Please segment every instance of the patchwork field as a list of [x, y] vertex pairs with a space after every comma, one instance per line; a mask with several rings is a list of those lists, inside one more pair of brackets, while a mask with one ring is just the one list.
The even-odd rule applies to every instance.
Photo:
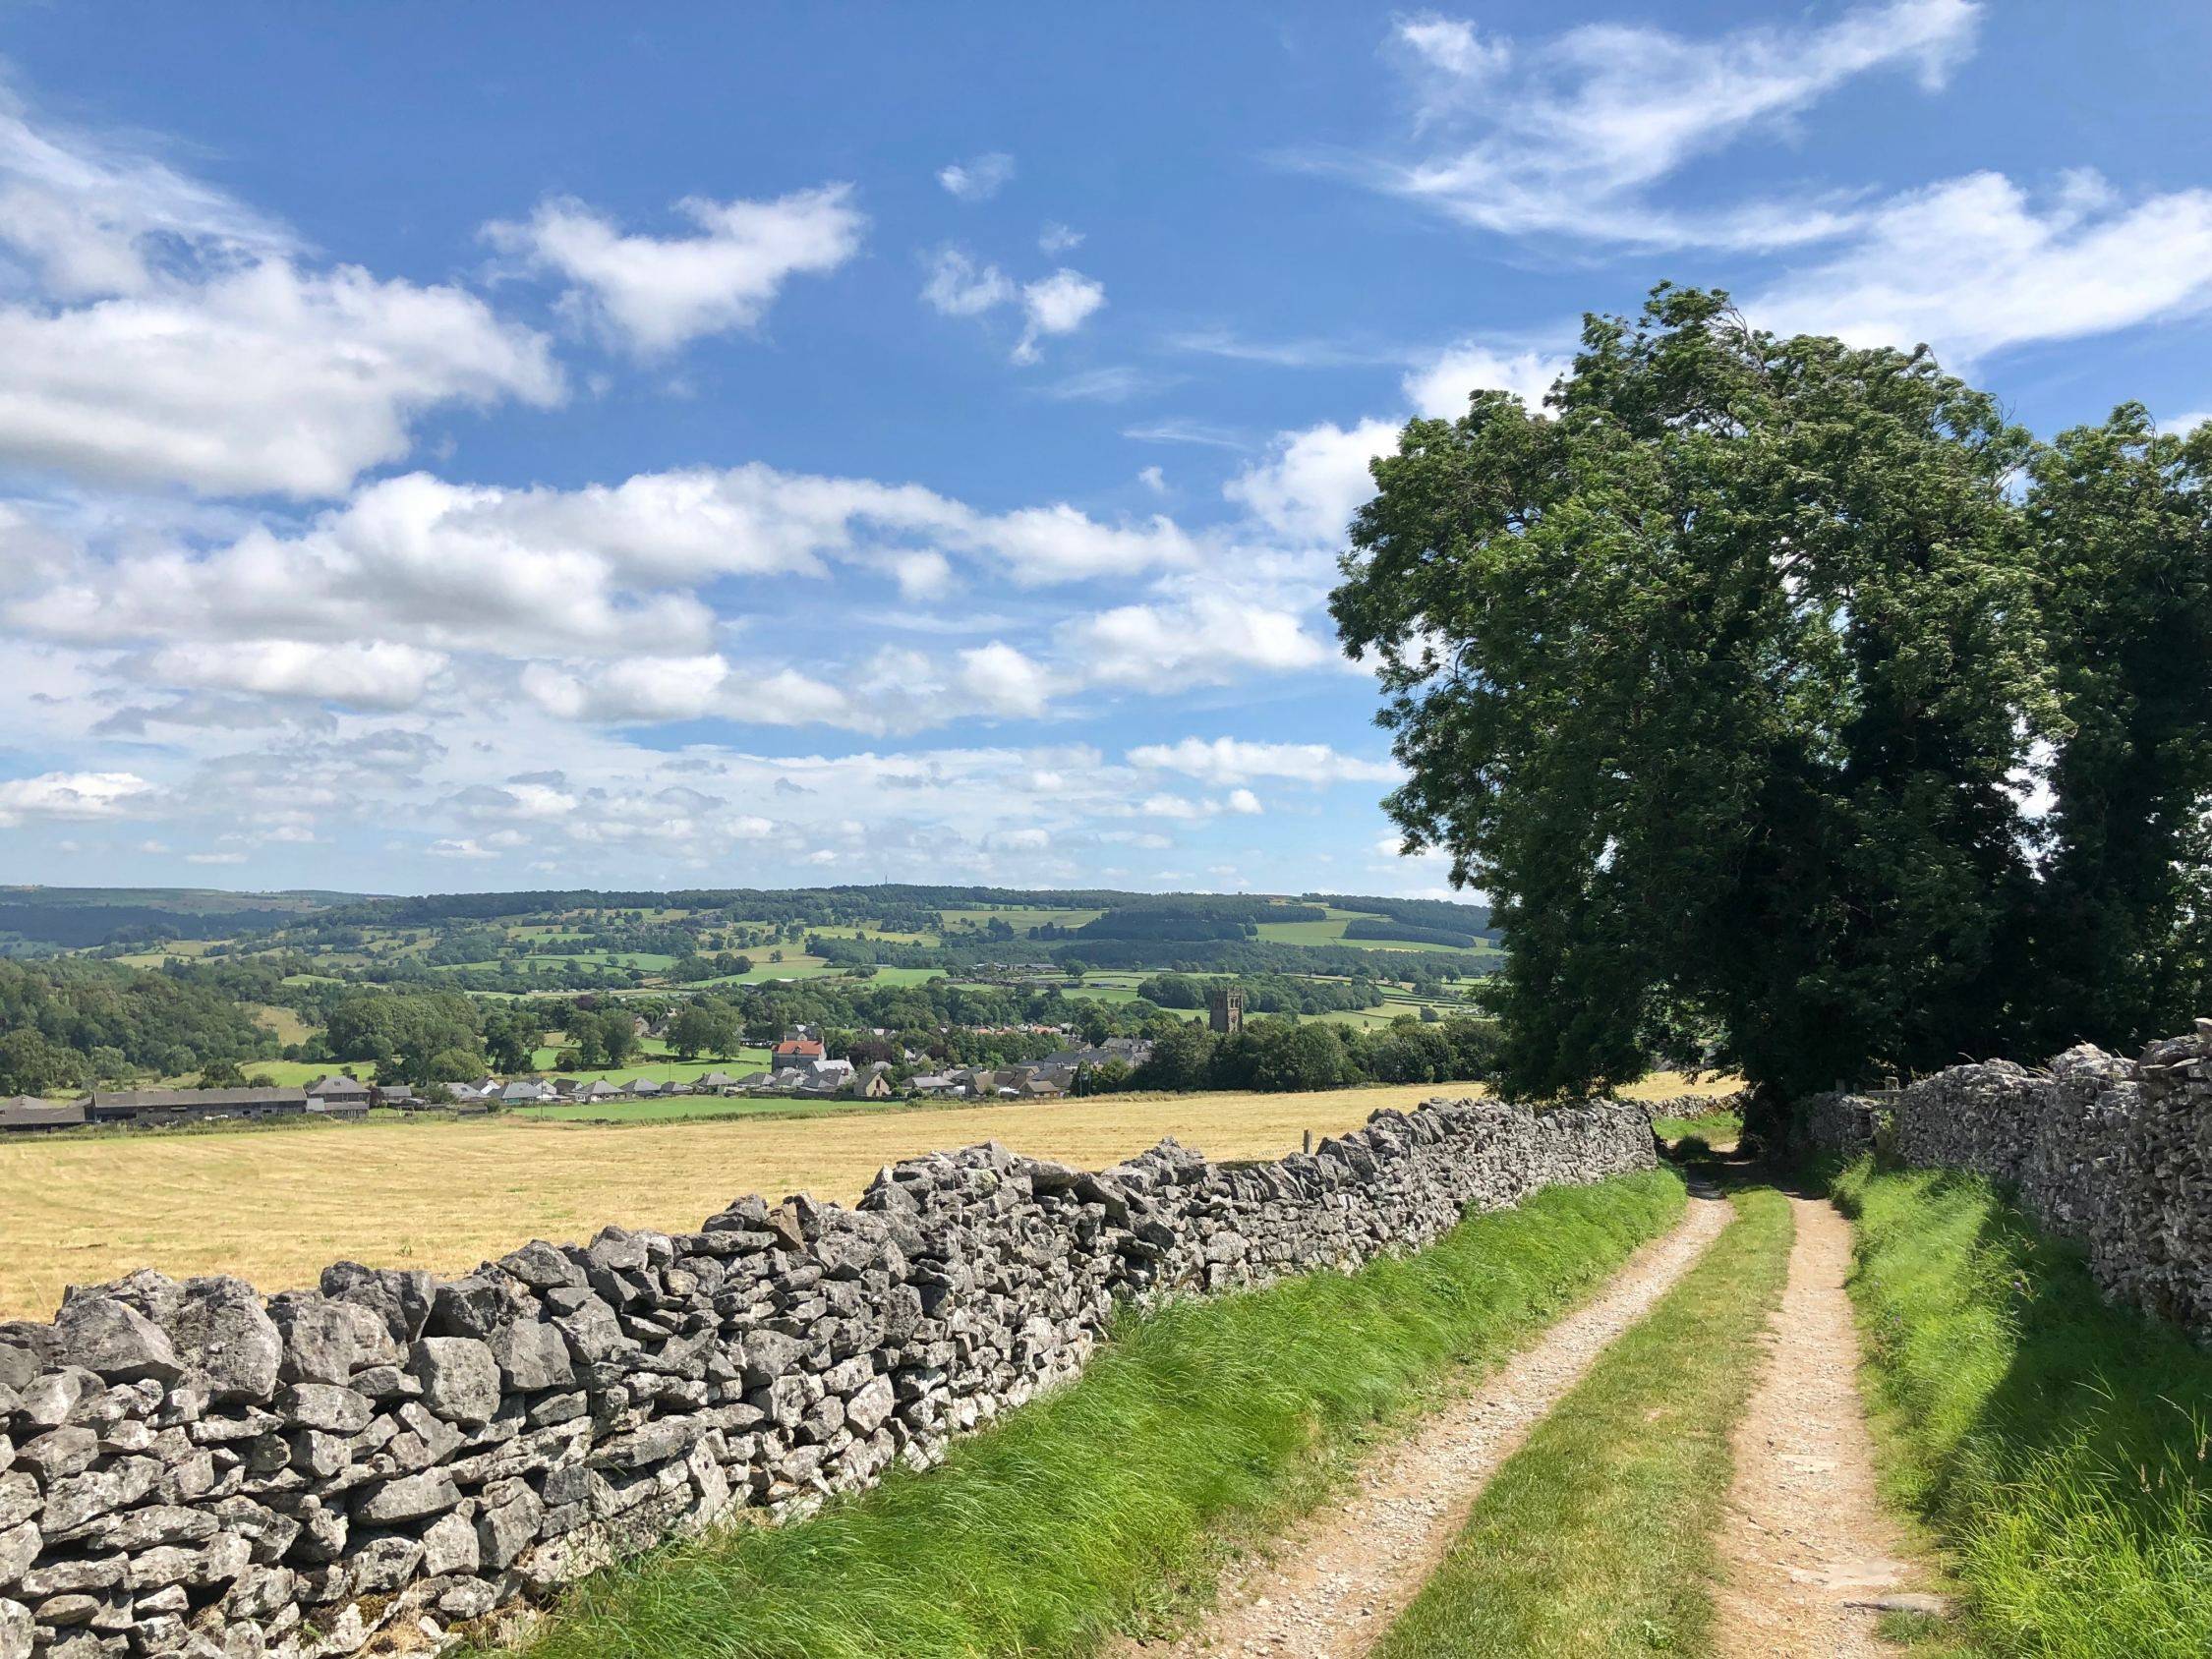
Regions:
[[[1341, 1133], [1382, 1107], [1408, 1108], [1439, 1094], [1481, 1094], [1480, 1085], [1389, 1085], [1307, 1094], [1122, 1095], [1044, 1103], [856, 1110], [848, 1104], [776, 1117], [741, 1115], [665, 1122], [562, 1123], [537, 1112], [489, 1119], [385, 1121], [276, 1131], [10, 1140], [0, 1144], [0, 1317], [51, 1317], [68, 1283], [101, 1283], [146, 1265], [174, 1275], [235, 1273], [266, 1291], [307, 1285], [331, 1260], [460, 1272], [532, 1238], [577, 1239], [610, 1222], [668, 1230], [687, 1230], [742, 1194], [805, 1191], [823, 1199], [853, 1200], [882, 1164], [995, 1138], [1025, 1153], [1102, 1168], [1171, 1135], [1217, 1158], [1277, 1156], [1298, 1146], [1302, 1132]], [[1661, 1075], [1627, 1093], [1676, 1094], [1683, 1081]]]

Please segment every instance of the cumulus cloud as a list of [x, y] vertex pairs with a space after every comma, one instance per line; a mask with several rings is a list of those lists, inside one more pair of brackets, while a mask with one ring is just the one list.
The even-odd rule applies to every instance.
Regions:
[[1046, 221], [1041, 228], [1038, 237], [1038, 249], [1049, 257], [1056, 257], [1080, 245], [1085, 239], [1085, 234], [1058, 221]]
[[767, 200], [682, 199], [675, 210], [696, 227], [696, 234], [663, 237], [624, 232], [607, 215], [571, 198], [544, 201], [526, 222], [494, 222], [484, 229], [489, 241], [529, 267], [565, 280], [564, 303], [611, 340], [643, 358], [662, 357], [694, 339], [756, 325], [793, 275], [831, 272], [850, 258], [860, 246], [866, 218], [852, 205], [849, 185], [832, 184]]
[[53, 772], [30, 777], [0, 781], [0, 828], [12, 828], [33, 819], [82, 821], [117, 818], [147, 804], [158, 793], [154, 784], [133, 772]]
[[354, 265], [310, 269], [290, 234], [217, 191], [99, 137], [39, 126], [15, 101], [0, 101], [0, 240], [36, 290], [0, 306], [0, 459], [104, 482], [182, 485], [204, 493], [272, 491], [305, 498], [340, 493], [362, 471], [405, 456], [418, 419], [442, 406], [557, 402], [563, 385], [543, 336], [499, 319], [481, 299], [456, 287], [381, 279]]
[[1330, 659], [1330, 649], [1308, 632], [1299, 612], [1266, 606], [1225, 594], [1200, 594], [1181, 601], [1120, 605], [1066, 624], [1061, 634], [1073, 659], [1085, 663], [1088, 677], [1101, 684], [1164, 689], [1225, 683], [1252, 670], [1282, 672], [1313, 667]]
[[1373, 457], [1395, 449], [1398, 428], [1394, 423], [1368, 419], [1347, 429], [1329, 422], [1278, 436], [1267, 459], [1238, 473], [1224, 487], [1224, 492], [1278, 533], [1310, 543], [1340, 541], [1355, 510], [1372, 495], [1374, 487], [1368, 467]]
[[1507, 351], [1477, 341], [1464, 341], [1446, 348], [1431, 361], [1407, 372], [1402, 388], [1418, 414], [1434, 418], [1455, 418], [1466, 413], [1469, 395], [1476, 390], [1501, 390], [1513, 393], [1533, 411], [1541, 411], [1551, 384], [1571, 368], [1571, 355], [1531, 350]]
[[1344, 754], [1328, 745], [1246, 740], [1224, 736], [1209, 740], [1193, 736], [1172, 744], [1143, 745], [1127, 752], [1130, 765], [1147, 770], [1176, 772], [1215, 785], [1245, 783], [1257, 778], [1277, 778], [1317, 785], [1351, 782], [1395, 782], [1401, 774], [1392, 763], [1365, 760]]
[[543, 406], [559, 400], [562, 382], [542, 337], [496, 319], [482, 301], [457, 289], [379, 280], [354, 266], [314, 274], [274, 259], [200, 281], [166, 281], [147, 291], [56, 310], [0, 305], [0, 457], [108, 482], [182, 484], [205, 493], [275, 491], [305, 498], [339, 493], [364, 470], [407, 454], [416, 418], [442, 404], [485, 405], [510, 396]]
[[147, 664], [148, 675], [160, 683], [182, 687], [248, 692], [263, 696], [324, 700], [368, 709], [404, 709], [420, 701], [433, 677], [446, 664], [444, 655], [403, 643], [387, 641], [320, 641], [263, 639], [220, 644], [198, 642], [174, 645], [155, 653]]
[[938, 182], [947, 192], [962, 201], [982, 201], [995, 197], [1014, 176], [1016, 169], [1014, 157], [1004, 152], [993, 151], [949, 164], [937, 173]]
[[959, 653], [960, 686], [987, 712], [1006, 716], [1037, 716], [1045, 712], [1051, 692], [1050, 677], [1044, 667], [1014, 648], [998, 641], [988, 645]]
[[1018, 363], [1034, 362], [1040, 354], [1039, 343], [1044, 337], [1071, 334], [1106, 304], [1104, 285], [1071, 268], [1063, 267], [1049, 276], [1026, 285], [1020, 290], [1026, 327], [1013, 354]]

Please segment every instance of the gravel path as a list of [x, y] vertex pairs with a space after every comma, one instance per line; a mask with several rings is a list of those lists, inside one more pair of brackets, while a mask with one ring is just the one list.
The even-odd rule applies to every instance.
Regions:
[[1719, 1652], [1733, 1656], [1818, 1655], [1853, 1659], [1896, 1652], [1876, 1635], [1876, 1621], [1883, 1608], [1938, 1609], [1939, 1601], [1906, 1588], [1914, 1575], [1903, 1532], [1877, 1500], [1872, 1445], [1856, 1381], [1859, 1347], [1844, 1284], [1850, 1261], [1850, 1225], [1829, 1203], [1792, 1196], [1796, 1231], [1785, 1293], [1769, 1330], [1772, 1359], [1732, 1439], [1735, 1473], [1719, 1546], [1727, 1579], [1717, 1598]]
[[1568, 1315], [1484, 1379], [1475, 1393], [1448, 1402], [1360, 1473], [1353, 1491], [1287, 1536], [1270, 1555], [1234, 1573], [1222, 1585], [1218, 1607], [1201, 1624], [1169, 1643], [1124, 1642], [1121, 1655], [1268, 1655], [1283, 1659], [1345, 1659], [1368, 1652], [1437, 1566], [1487, 1480], [1611, 1342], [1642, 1318], [1692, 1265], [1732, 1217], [1726, 1201], [1701, 1192], [1676, 1230], [1638, 1250], [1596, 1299]]

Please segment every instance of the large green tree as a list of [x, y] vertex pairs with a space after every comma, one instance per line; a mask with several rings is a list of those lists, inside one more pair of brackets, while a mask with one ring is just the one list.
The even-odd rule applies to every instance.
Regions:
[[2051, 809], [2040, 825], [2047, 848], [2037, 959], [2046, 992], [2037, 1009], [2038, 1054], [2084, 1038], [2113, 1047], [2186, 1028], [2190, 1017], [2212, 1010], [2212, 916], [2205, 809], [2212, 781], [2212, 424], [2183, 438], [2157, 432], [2142, 406], [2128, 403], [2102, 425], [2066, 431], [2034, 461], [2026, 508], [2037, 550], [2063, 719], [2047, 773]]
[[1755, 332], [1717, 294], [1660, 289], [1636, 322], [1593, 316], [1546, 412], [1484, 391], [1458, 421], [1416, 420], [1374, 471], [1379, 492], [1358, 515], [1332, 607], [1346, 647], [1377, 662], [1406, 783], [1387, 802], [1410, 844], [1447, 850], [1455, 877], [1486, 889], [1507, 937], [1500, 1069], [1510, 1086], [1535, 1094], [1579, 1093], [1638, 1074], [1652, 1050], [1712, 1030], [1752, 1076], [1790, 1091], [2004, 1049], [2017, 1033], [2016, 975], [2024, 962], [2035, 867], [2015, 794], [2034, 732], [2054, 717], [2036, 582], [2013, 488], [2035, 446], [1987, 396], [1943, 373], [1928, 356]]

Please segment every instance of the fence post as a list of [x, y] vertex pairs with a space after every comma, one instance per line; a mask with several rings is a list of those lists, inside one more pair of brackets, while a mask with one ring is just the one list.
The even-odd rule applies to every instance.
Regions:
[[1303, 1150], [1305, 1154], [1310, 1156], [1313, 1149], [1313, 1137], [1311, 1129], [1304, 1131], [1303, 1142]]

